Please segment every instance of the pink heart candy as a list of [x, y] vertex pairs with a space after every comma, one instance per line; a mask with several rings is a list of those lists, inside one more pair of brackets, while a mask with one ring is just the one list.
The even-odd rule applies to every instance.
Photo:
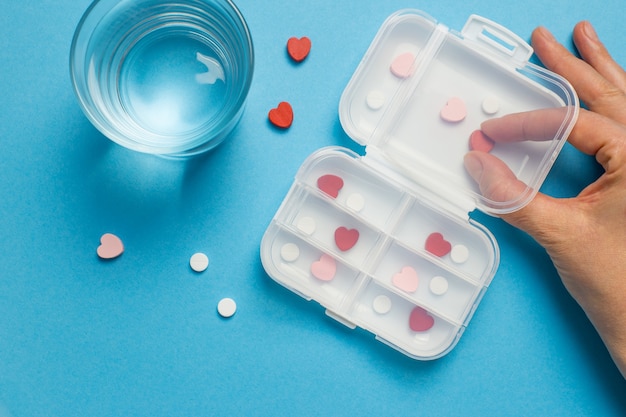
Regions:
[[470, 134], [470, 139], [469, 144], [470, 150], [480, 151], [487, 153], [491, 151], [494, 146], [494, 142], [480, 130], [476, 130]]
[[322, 254], [319, 260], [312, 263], [311, 268], [311, 272], [314, 277], [322, 281], [331, 281], [335, 277], [336, 271], [336, 263], [334, 259], [327, 254]]
[[466, 117], [467, 113], [466, 107], [464, 101], [457, 97], [452, 97], [454, 98], [449, 99], [446, 104], [443, 108], [440, 113], [441, 118], [446, 121], [454, 123], [462, 121]]
[[123, 244], [120, 238], [111, 233], [107, 233], [102, 236], [100, 240], [101, 244], [97, 249], [97, 253], [100, 258], [105, 259], [111, 259], [115, 258], [119, 256], [123, 253], [124, 249]]
[[392, 62], [390, 66], [390, 70], [392, 74], [399, 78], [406, 78], [410, 77], [413, 73], [413, 65], [415, 57], [412, 53], [406, 52], [396, 57]]
[[354, 229], [348, 229], [342, 226], [336, 229], [335, 234], [335, 241], [338, 248], [342, 251], [346, 251], [352, 248], [357, 242], [359, 238], [359, 234], [358, 230]]
[[434, 318], [428, 314], [426, 310], [420, 307], [416, 307], [410, 312], [409, 322], [409, 326], [413, 331], [418, 332], [423, 332], [428, 330], [432, 328], [434, 324]]
[[414, 268], [408, 266], [404, 266], [400, 272], [394, 275], [392, 279], [392, 283], [397, 287], [403, 291], [411, 293], [416, 291], [418, 287], [418, 282], [419, 282], [417, 273]]

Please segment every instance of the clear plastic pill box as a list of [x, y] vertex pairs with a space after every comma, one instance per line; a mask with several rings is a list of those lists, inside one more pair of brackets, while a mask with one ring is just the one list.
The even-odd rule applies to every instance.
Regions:
[[[265, 233], [261, 245], [261, 260], [271, 278], [306, 299], [318, 301], [330, 316], [352, 328], [358, 326], [374, 334], [377, 339], [415, 359], [426, 360], [442, 357], [456, 345], [496, 272], [500, 255], [494, 236], [484, 227], [468, 216], [475, 208], [494, 215], [517, 210], [529, 202], [541, 185], [577, 119], [578, 103], [577, 95], [566, 80], [528, 61], [533, 51], [527, 43], [503, 27], [479, 16], [471, 15], [461, 32], [454, 31], [418, 10], [400, 10], [384, 22], [343, 93], [339, 107], [340, 120], [347, 134], [366, 149], [363, 156], [341, 147], [326, 147], [315, 152], [302, 164], [289, 191]], [[485, 119], [537, 109], [561, 109], [548, 127], [549, 140], [497, 143], [484, 150], [501, 159], [528, 187], [509, 201], [492, 201], [483, 197], [463, 166], [463, 158], [470, 148], [470, 138]]]

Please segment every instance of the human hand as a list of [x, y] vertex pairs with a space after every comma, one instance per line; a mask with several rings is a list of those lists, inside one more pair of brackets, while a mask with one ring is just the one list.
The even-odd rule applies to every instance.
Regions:
[[[589, 110], [581, 109], [578, 119], [568, 139], [573, 146], [586, 154], [594, 155], [605, 171], [600, 178], [588, 186], [577, 197], [558, 199], [540, 193], [526, 206], [518, 211], [500, 216], [507, 222], [529, 233], [549, 254], [566, 288], [584, 310], [601, 337], [622, 375], [626, 377], [626, 260], [626, 72], [615, 62], [599, 39], [589, 22], [580, 22], [574, 27], [573, 40], [582, 59], [577, 58], [555, 40], [548, 30], [540, 27], [533, 32], [531, 40], [536, 54], [546, 67], [569, 80]], [[503, 162], [490, 154], [472, 150], [464, 157], [466, 169], [478, 184], [482, 194], [493, 200], [502, 201], [526, 188]], [[485, 121], [481, 127], [484, 133], [496, 142], [519, 140], [542, 140], [542, 128], [549, 117], [549, 112], [535, 111]]]

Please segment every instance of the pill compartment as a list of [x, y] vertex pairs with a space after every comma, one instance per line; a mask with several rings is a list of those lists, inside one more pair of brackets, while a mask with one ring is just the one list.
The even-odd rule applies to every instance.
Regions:
[[358, 272], [336, 257], [331, 256], [324, 250], [311, 244], [289, 229], [275, 222], [268, 230], [268, 235], [272, 236], [271, 248], [269, 248], [268, 261], [272, 263], [272, 268], [287, 278], [285, 285], [308, 299], [313, 298], [325, 307], [333, 309], [338, 308], [355, 284]]
[[[346, 134], [366, 148], [363, 156], [342, 147], [328, 147], [315, 151], [302, 164], [291, 187], [261, 241], [261, 262], [271, 278], [308, 300], [320, 302], [330, 316], [351, 327], [360, 327], [373, 333], [376, 338], [415, 359], [426, 360], [442, 357], [457, 344], [496, 272], [500, 258], [496, 239], [485, 227], [469, 218], [475, 208], [491, 215], [515, 211], [527, 204], [538, 190], [576, 121], [579, 102], [572, 87], [561, 77], [528, 62], [533, 50], [522, 39], [496, 23], [473, 14], [460, 32], [453, 31], [421, 11], [401, 9], [384, 22], [343, 93], [339, 105], [339, 117]], [[462, 157], [468, 152], [470, 137], [486, 119], [527, 111], [547, 109], [552, 113], [545, 123], [543, 140], [493, 144], [484, 150], [503, 161], [527, 188], [506, 202], [485, 199], [465, 170]]]
[[372, 275], [374, 280], [379, 284], [384, 286], [410, 300], [415, 302], [429, 310], [456, 322], [462, 322], [471, 309], [482, 288], [481, 284], [439, 262], [433, 260], [421, 254], [412, 251], [394, 241], [386, 249]]
[[[404, 298], [400, 294], [378, 284], [374, 281], [368, 281], [363, 285], [362, 289], [357, 295], [349, 313], [355, 322], [361, 327], [375, 334], [377, 338], [404, 353], [417, 359], [428, 359], [439, 356], [453, 344], [463, 330], [463, 326], [445, 319]], [[423, 315], [425, 319], [432, 318], [432, 324], [426, 323], [427, 330], [412, 330], [410, 323], [411, 314], [414, 310]]]

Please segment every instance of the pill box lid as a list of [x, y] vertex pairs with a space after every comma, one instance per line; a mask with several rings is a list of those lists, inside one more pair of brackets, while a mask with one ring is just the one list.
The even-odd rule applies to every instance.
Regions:
[[[394, 13], [384, 22], [342, 94], [339, 107], [339, 115], [343, 128], [352, 139], [367, 148], [364, 160], [394, 172], [411, 184], [467, 212], [476, 208], [491, 214], [501, 214], [518, 210], [532, 200], [542, 184], [572, 129], [578, 116], [579, 104], [575, 91], [564, 78], [530, 62], [533, 50], [524, 40], [500, 25], [477, 15], [470, 16], [461, 32], [454, 31], [421, 11], [406, 9]], [[485, 198], [465, 169], [463, 159], [469, 148], [469, 138], [487, 119], [542, 109], [540, 140], [498, 142], [489, 152], [506, 164], [524, 185], [515, 194], [499, 200]]]

